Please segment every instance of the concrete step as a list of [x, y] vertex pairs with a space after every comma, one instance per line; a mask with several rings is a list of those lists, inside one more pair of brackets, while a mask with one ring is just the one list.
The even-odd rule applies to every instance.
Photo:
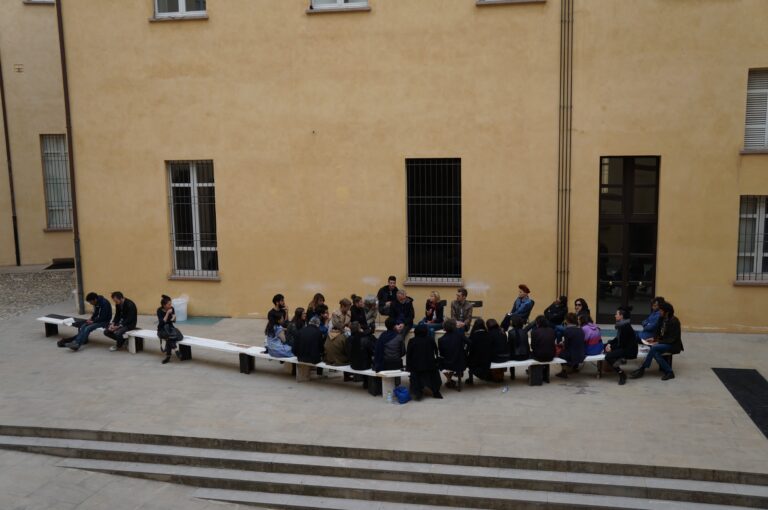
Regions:
[[579, 494], [612, 496], [733, 505], [756, 508], [768, 508], [768, 487], [763, 486], [644, 477], [636, 477], [540, 470], [505, 469], [471, 466], [432, 464], [270, 453], [112, 442], [12, 436], [0, 436], [0, 448], [83, 459], [156, 464], [163, 464], [284, 474], [324, 476], [438, 484], [540, 491], [551, 491], [554, 485], [559, 492]]
[[611, 496], [577, 494], [548, 491], [532, 491], [497, 488], [464, 486], [455, 484], [443, 485], [414, 482], [399, 482], [383, 480], [353, 479], [339, 477], [270, 473], [159, 464], [139, 463], [76, 459], [64, 459], [59, 466], [182, 484], [201, 488], [305, 496], [323, 499], [328, 498], [406, 504], [415, 504], [447, 508], [467, 508], [501, 510], [512, 508], [529, 509], [545, 507], [558, 510], [578, 508], [600, 510], [611, 508], [641, 510], [667, 510], [671, 508], [682, 510], [732, 510], [745, 508], [729, 505], [718, 505]]

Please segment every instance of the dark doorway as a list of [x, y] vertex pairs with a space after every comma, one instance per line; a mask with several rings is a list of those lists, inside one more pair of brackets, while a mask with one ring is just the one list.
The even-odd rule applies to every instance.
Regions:
[[600, 161], [598, 264], [598, 300], [596, 321], [603, 323], [612, 323], [617, 306], [633, 306], [633, 322], [638, 323], [650, 312], [650, 300], [655, 294], [658, 209], [658, 192], [660, 157], [656, 156], [602, 157]]

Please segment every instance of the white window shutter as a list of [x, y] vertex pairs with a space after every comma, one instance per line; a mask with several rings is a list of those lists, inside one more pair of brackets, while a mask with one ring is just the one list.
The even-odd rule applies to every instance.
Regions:
[[764, 149], [768, 148], [768, 70], [750, 70], [748, 83], [744, 149]]

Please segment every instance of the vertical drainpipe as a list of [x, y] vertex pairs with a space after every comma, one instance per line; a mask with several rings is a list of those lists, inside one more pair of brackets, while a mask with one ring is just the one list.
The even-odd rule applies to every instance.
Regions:
[[81, 315], [85, 310], [84, 303], [83, 280], [78, 215], [73, 143], [70, 104], [66, 58], [65, 43], [62, 10], [63, 0], [56, 0], [56, 7], [61, 63], [65, 113], [70, 185], [70, 190], [72, 202], [74, 249], [74, 253], [76, 273], [78, 310]]
[[558, 168], [557, 220], [557, 295], [567, 295], [569, 286], [570, 230], [572, 138], [573, 44], [573, 24], [574, 0], [561, 0], [560, 54], [559, 93]]
[[3, 123], [8, 174], [11, 204], [12, 222], [15, 251], [15, 260], [16, 266], [21, 266], [18, 228], [16, 206], [11, 153], [10, 138], [7, 119], [7, 114], [5, 90], [2, 66], [2, 60], [0, 57], [0, 100]]

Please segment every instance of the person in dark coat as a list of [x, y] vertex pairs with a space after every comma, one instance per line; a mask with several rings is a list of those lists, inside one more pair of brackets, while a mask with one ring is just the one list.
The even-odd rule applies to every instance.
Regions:
[[[508, 332], [507, 336], [510, 359], [520, 361], [529, 359], [531, 356], [531, 352], [528, 337], [528, 333], [523, 329], [524, 324], [521, 318], [518, 317], [511, 320], [511, 327]], [[534, 324], [538, 327], [536, 320], [534, 320]]]
[[550, 327], [554, 328], [563, 324], [565, 320], [566, 315], [568, 312], [567, 296], [563, 295], [556, 300], [548, 307], [544, 310], [544, 315], [548, 322]]
[[288, 322], [285, 328], [285, 333], [286, 343], [292, 347], [293, 347], [298, 336], [299, 331], [305, 327], [307, 323], [307, 315], [304, 308], [298, 307], [296, 309], [292, 320]]
[[507, 335], [506, 335], [497, 322], [493, 319], [489, 319], [486, 324], [489, 340], [492, 347], [492, 363], [503, 363], [510, 360], [510, 353]]
[[309, 324], [300, 330], [295, 340], [292, 350], [297, 359], [302, 362], [316, 364], [322, 361], [323, 349], [325, 337], [320, 329], [320, 318], [316, 316], [309, 321]]
[[425, 317], [418, 323], [428, 326], [429, 336], [434, 339], [434, 335], [435, 331], [442, 329], [444, 318], [444, 306], [441, 302], [439, 291], [431, 291], [430, 296], [427, 300], [425, 306]]
[[652, 347], [641, 367], [630, 374], [630, 378], [638, 378], [643, 376], [646, 368], [649, 368], [653, 360], [656, 360], [663, 373], [662, 380], [666, 381], [675, 377], [671, 367], [663, 357], [664, 353], [677, 354], [684, 350], [681, 337], [681, 325], [679, 320], [674, 314], [674, 308], [671, 303], [666, 301], [659, 304], [659, 310], [661, 317], [661, 321], [657, 337], [654, 341], [643, 341]]
[[428, 334], [428, 329], [426, 325], [420, 324], [414, 329], [414, 337], [409, 341], [406, 354], [406, 369], [410, 374], [410, 392], [415, 400], [422, 400], [424, 387], [430, 388], [433, 398], [443, 398], [440, 392], [442, 381], [438, 370], [436, 357], [438, 353], [436, 344]]
[[627, 307], [619, 307], [615, 313], [616, 327], [617, 332], [615, 337], [605, 348], [605, 357], [604, 361], [617, 372], [619, 379], [618, 384], [623, 386], [626, 382], [627, 376], [621, 368], [621, 359], [637, 359], [638, 347], [635, 332], [630, 323], [631, 313], [632, 306]]
[[[371, 369], [374, 349], [374, 340], [373, 336], [366, 333], [360, 323], [355, 321], [350, 324], [350, 335], [347, 341], [347, 352], [350, 362], [350, 367], [354, 370], [367, 370]], [[355, 374], [353, 380], [357, 382], [362, 381], [363, 387], [367, 389], [369, 384], [369, 377], [363, 375]]]
[[390, 312], [389, 316], [393, 318], [397, 324], [402, 324], [402, 327], [399, 332], [400, 332], [404, 339], [413, 327], [415, 316], [415, 311], [413, 305], [413, 300], [408, 296], [404, 290], [399, 290], [396, 295], [396, 299], [390, 306]]
[[177, 340], [169, 337], [167, 325], [172, 325], [176, 322], [175, 310], [172, 304], [172, 299], [166, 295], [162, 295], [160, 305], [156, 312], [158, 319], [157, 333], [159, 338], [165, 341], [163, 351], [167, 356], [160, 362], [163, 364], [170, 362], [172, 350], [176, 355], [181, 361], [182, 358], [178, 348]]
[[399, 289], [397, 287], [396, 282], [396, 278], [393, 274], [388, 277], [388, 284], [379, 289], [377, 295], [378, 309], [380, 315], [387, 316], [391, 316], [390, 307], [396, 300], [396, 295]]
[[467, 366], [466, 355], [466, 337], [463, 330], [457, 330], [457, 324], [455, 319], [449, 318], [444, 321], [444, 326], [445, 334], [440, 338], [438, 342], [440, 358], [439, 363], [439, 368], [444, 371], [447, 380], [446, 386], [450, 388], [457, 387], [456, 383], [452, 378], [455, 373], [460, 378]]
[[572, 368], [574, 372], [578, 371], [578, 367], [585, 360], [585, 335], [583, 330], [579, 327], [577, 314], [569, 313], [566, 317], [566, 327], [563, 333], [562, 351], [559, 357], [567, 362], [562, 365], [562, 369], [560, 373], [556, 374], [557, 377], [568, 378], [567, 367]]
[[531, 333], [531, 344], [532, 358], [540, 362], [548, 362], [553, 360], [555, 356], [555, 330], [549, 326], [544, 315], [540, 315], [535, 319], [537, 326]]
[[394, 317], [389, 316], [385, 322], [386, 331], [381, 334], [376, 342], [374, 349], [374, 370], [378, 372], [386, 370], [401, 370], [403, 367], [402, 358], [405, 354], [404, 339], [401, 333], [403, 328], [401, 324], [396, 324]]
[[78, 351], [84, 344], [88, 343], [88, 337], [94, 330], [107, 327], [112, 317], [112, 310], [111, 306], [104, 296], [96, 294], [95, 292], [91, 292], [86, 296], [86, 300], [93, 308], [93, 312], [90, 318], [78, 326], [78, 333], [73, 337], [66, 338], [62, 339], [57, 342], [58, 347], [67, 347], [73, 351]]
[[490, 340], [484, 319], [476, 319], [473, 325], [470, 333], [467, 360], [467, 366], [471, 375], [487, 381], [491, 381], [490, 366], [493, 356], [493, 347]]
[[125, 333], [136, 328], [137, 322], [137, 309], [135, 304], [132, 300], [125, 298], [122, 292], [116, 291], [111, 294], [112, 299], [115, 304], [115, 314], [111, 323], [104, 330], [104, 335], [116, 341], [116, 345], [109, 348], [113, 352], [122, 348], [126, 342]]
[[352, 294], [351, 298], [352, 304], [350, 311], [350, 322], [358, 322], [364, 334], [372, 333], [374, 330], [368, 330], [368, 326], [365, 309], [362, 297], [355, 294]]

